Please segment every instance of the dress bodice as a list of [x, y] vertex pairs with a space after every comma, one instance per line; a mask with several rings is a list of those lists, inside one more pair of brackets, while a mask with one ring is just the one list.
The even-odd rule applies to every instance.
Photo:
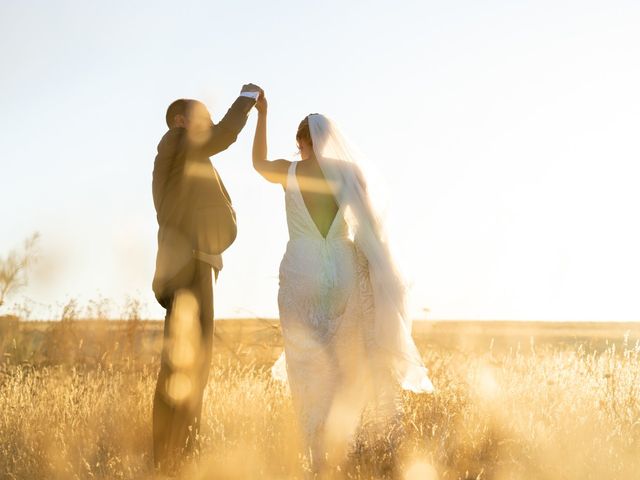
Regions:
[[291, 241], [300, 240], [315, 240], [327, 242], [346, 239], [349, 235], [349, 229], [344, 217], [344, 208], [340, 206], [330, 227], [326, 237], [323, 237], [311, 216], [304, 202], [296, 175], [296, 169], [298, 162], [292, 162], [288, 172], [285, 190], [285, 202], [288, 230]]

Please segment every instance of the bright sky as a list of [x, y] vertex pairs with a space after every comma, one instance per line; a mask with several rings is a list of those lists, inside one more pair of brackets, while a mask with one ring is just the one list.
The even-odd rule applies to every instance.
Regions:
[[[640, 320], [640, 189], [638, 185], [640, 169], [640, 3], [636, 1], [370, 1], [116, 2], [8, 0], [0, 3], [0, 149], [2, 153], [0, 254], [4, 255], [35, 230], [41, 233], [42, 260], [29, 285], [14, 301], [29, 298], [37, 316], [55, 315], [66, 300], [134, 296], [145, 302], [148, 317], [163, 316], [150, 291], [156, 247], [156, 221], [151, 196], [151, 175], [156, 146], [165, 131], [164, 114], [168, 104], [177, 97], [202, 98], [218, 122], [244, 83], [253, 82], [265, 88], [270, 105], [270, 157], [294, 159], [296, 125], [308, 112], [322, 112], [337, 121], [387, 181], [389, 197], [388, 227], [394, 237], [398, 261], [412, 283], [411, 306], [415, 318], [461, 319]], [[287, 239], [282, 191], [253, 172], [250, 158], [255, 111], [234, 146], [213, 158], [235, 202], [240, 236], [225, 256], [225, 268], [216, 287], [216, 317], [277, 316], [277, 272]]]

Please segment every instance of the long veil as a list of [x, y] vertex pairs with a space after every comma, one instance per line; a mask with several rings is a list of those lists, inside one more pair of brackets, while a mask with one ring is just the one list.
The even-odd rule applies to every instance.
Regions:
[[374, 302], [374, 340], [388, 355], [395, 376], [404, 389], [420, 393], [433, 392], [433, 387], [414, 341], [411, 336], [412, 323], [406, 309], [406, 287], [390, 252], [383, 224], [369, 194], [362, 164], [354, 150], [331, 120], [320, 114], [311, 114], [308, 119], [314, 152], [325, 177], [334, 190], [336, 200], [346, 213], [346, 220], [354, 236], [354, 242], [367, 259]]

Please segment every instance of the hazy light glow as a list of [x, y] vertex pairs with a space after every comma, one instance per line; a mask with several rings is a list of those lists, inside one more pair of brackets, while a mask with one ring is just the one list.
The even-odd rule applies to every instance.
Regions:
[[[180, 96], [202, 99], [218, 122], [245, 82], [254, 82], [266, 88], [270, 106], [269, 157], [294, 159], [296, 128], [309, 112], [322, 112], [337, 120], [386, 181], [390, 199], [388, 225], [400, 262], [412, 284], [411, 310], [416, 317], [434, 318], [586, 320], [640, 320], [640, 253], [639, 190], [640, 60], [640, 5], [637, 1], [409, 2], [325, 2], [318, 4], [251, 2], [216, 4], [147, 2], [95, 4], [70, 0], [33, 6], [23, 2], [4, 2], [0, 8], [0, 41], [11, 48], [0, 49], [2, 105], [0, 148], [3, 158], [0, 253], [5, 254], [35, 230], [41, 232], [47, 275], [34, 275], [25, 295], [33, 300], [34, 317], [53, 314], [47, 307], [77, 296], [81, 302], [100, 294], [110, 298], [139, 297], [146, 303], [148, 316], [161, 319], [163, 311], [154, 301], [150, 286], [154, 265], [156, 224], [151, 195], [151, 173], [156, 144], [165, 132], [164, 113], [169, 103]], [[216, 292], [216, 317], [277, 316], [277, 271], [287, 238], [282, 190], [263, 181], [250, 165], [255, 112], [234, 146], [214, 158], [239, 214], [239, 237], [227, 254]]]

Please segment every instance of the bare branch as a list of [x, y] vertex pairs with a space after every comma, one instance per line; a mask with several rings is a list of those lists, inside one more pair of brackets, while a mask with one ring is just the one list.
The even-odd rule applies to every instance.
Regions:
[[0, 258], [0, 306], [3, 305], [8, 297], [27, 284], [27, 272], [29, 268], [37, 259], [37, 245], [40, 235], [36, 232], [26, 239], [23, 244], [22, 249], [10, 251], [6, 258]]

